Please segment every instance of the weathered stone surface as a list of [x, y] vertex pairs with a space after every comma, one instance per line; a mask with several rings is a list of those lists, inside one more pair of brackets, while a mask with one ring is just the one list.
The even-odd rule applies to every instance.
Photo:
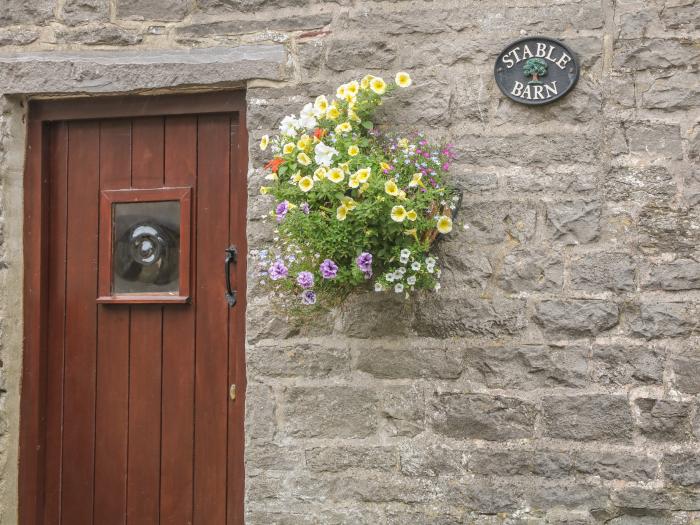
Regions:
[[299, 376], [313, 377], [344, 374], [350, 371], [350, 352], [348, 344], [341, 341], [333, 345], [317, 340], [300, 340], [294, 341], [290, 344], [271, 340], [264, 340], [257, 343], [249, 352], [249, 362], [248, 369], [256, 376], [290, 377]]
[[21, 46], [29, 44], [37, 40], [39, 37], [38, 31], [20, 28], [16, 28], [0, 29], [0, 46], [7, 46], [12, 45]]
[[[411, 301], [406, 301], [402, 295], [389, 292], [377, 293], [372, 291], [368, 293], [356, 293], [343, 304], [338, 315], [335, 328], [337, 332], [345, 335], [362, 339], [376, 337], [405, 335], [411, 332], [414, 315], [414, 306]], [[367, 315], [370, 311], [373, 315]]]
[[675, 74], [668, 74], [660, 76], [653, 81], [648, 88], [642, 91], [641, 96], [641, 105], [646, 108], [659, 109], [686, 109], [696, 107], [700, 104], [700, 76], [698, 72], [684, 71], [672, 72]]
[[696, 331], [698, 326], [697, 308], [691, 304], [682, 302], [654, 302], [639, 305], [639, 314], [632, 318], [630, 325], [632, 334], [649, 339], [664, 337], [680, 337], [686, 335], [690, 335]]
[[464, 479], [456, 478], [446, 478], [439, 488], [440, 492], [444, 495], [444, 501], [456, 505], [464, 506], [470, 510], [479, 514], [489, 514], [508, 513], [523, 505], [523, 487], [499, 479], [483, 478]]
[[674, 384], [676, 388], [683, 392], [694, 394], [700, 393], [700, 352], [696, 347], [692, 346], [671, 357], [670, 364], [674, 377]]
[[672, 175], [666, 167], [661, 166], [617, 167], [610, 170], [603, 181], [603, 188], [607, 199], [613, 201], [644, 202], [651, 202], [655, 203], [672, 201], [678, 189]]
[[175, 21], [182, 20], [188, 12], [190, 3], [186, 0], [116, 0], [117, 18], [136, 20]]
[[268, 440], [272, 438], [277, 429], [275, 416], [276, 408], [273, 390], [267, 385], [259, 383], [249, 382], [247, 386], [246, 397], [246, 409], [247, 413], [246, 422], [246, 435], [252, 439], [259, 439]]
[[524, 345], [513, 347], [492, 347], [467, 349], [464, 359], [466, 366], [466, 377], [472, 381], [486, 384], [488, 388], [530, 390], [538, 388], [561, 387], [581, 387], [587, 384], [587, 350], [582, 347], [561, 347], [538, 345]]
[[700, 243], [700, 211], [694, 208], [680, 209], [674, 209], [666, 207], [659, 207], [651, 204], [642, 209], [638, 217], [639, 245], [642, 250], [649, 253], [669, 252], [682, 254], [693, 251]]
[[303, 451], [297, 448], [291, 447], [283, 447], [275, 444], [254, 442], [246, 447], [246, 456], [248, 468], [261, 469], [271, 471], [282, 470], [284, 471], [297, 469], [302, 463], [303, 459]]
[[663, 510], [700, 510], [700, 493], [681, 490], [670, 491], [661, 489], [632, 486], [626, 486], [616, 490], [611, 493], [611, 500], [613, 504], [619, 507], [630, 509]]
[[612, 328], [617, 325], [619, 318], [619, 308], [614, 302], [599, 300], [546, 300], [536, 304], [534, 319], [536, 323], [540, 325], [547, 334], [560, 336], [579, 337], [592, 336]]
[[677, 291], [686, 290], [700, 289], [700, 263], [692, 259], [678, 259], [672, 262], [655, 264], [649, 267], [648, 271], [643, 274], [642, 283], [642, 287], [646, 289], [655, 290]]
[[144, 38], [136, 31], [127, 30], [113, 25], [107, 26], [81, 28], [57, 32], [56, 38], [58, 42], [78, 43], [88, 45], [104, 45], [125, 46], [139, 44]]
[[544, 432], [546, 436], [564, 439], [582, 440], [627, 440], [631, 437], [633, 429], [633, 422], [628, 402], [626, 398], [622, 396], [600, 394], [598, 395], [567, 396], [549, 396], [544, 398], [542, 404]]
[[506, 187], [516, 193], [535, 193], [550, 192], [558, 194], [573, 193], [589, 193], [596, 190], [597, 180], [596, 173], [588, 168], [584, 170], [577, 166], [554, 165], [541, 168], [521, 167], [515, 167], [507, 170], [504, 175]]
[[389, 40], [382, 41], [378, 40], [369, 41], [358, 39], [335, 39], [331, 44], [328, 52], [327, 61], [328, 67], [334, 71], [340, 72], [355, 69], [391, 70], [395, 58], [396, 44]]
[[683, 486], [697, 488], [700, 484], [700, 459], [697, 454], [689, 453], [666, 454], [663, 459], [663, 468], [665, 477], [673, 483]]
[[203, 38], [213, 36], [217, 37], [229, 35], [234, 35], [267, 31], [296, 31], [308, 29], [321, 28], [329, 24], [332, 19], [331, 13], [320, 13], [316, 14], [306, 14], [302, 16], [288, 16], [275, 18], [257, 19], [242, 19], [208, 22], [182, 26], [175, 29], [175, 35], [180, 38]]
[[469, 471], [476, 474], [507, 477], [533, 475], [548, 478], [558, 478], [565, 477], [571, 474], [573, 466], [573, 455], [566, 452], [543, 449], [527, 450], [501, 450], [479, 449], [471, 452], [468, 461]]
[[481, 292], [489, 286], [493, 272], [493, 268], [489, 259], [481, 250], [465, 250], [464, 244], [457, 239], [447, 239], [439, 244], [442, 253], [441, 263], [444, 268], [449, 269], [448, 273], [443, 274], [441, 279], [446, 289], [452, 286], [451, 281], [454, 281], [454, 286], [465, 286], [473, 290]]
[[635, 265], [631, 256], [627, 254], [615, 253], [586, 254], [571, 261], [571, 282], [572, 288], [594, 292], [608, 291], [619, 292], [627, 292], [635, 290]]
[[641, 70], [653, 68], [667, 68], [685, 65], [697, 61], [700, 52], [690, 39], [670, 39], [649, 39], [622, 41], [616, 42], [614, 58], [614, 65], [622, 69]]
[[582, 244], [594, 241], [598, 238], [600, 231], [601, 202], [596, 199], [591, 200], [572, 200], [560, 202], [548, 202], [546, 206], [546, 221], [549, 234], [554, 241], [566, 244]]
[[379, 395], [380, 401], [380, 420], [383, 433], [392, 436], [416, 436], [425, 430], [425, 419], [426, 411], [424, 391], [420, 386], [415, 384], [411, 386], [388, 388], [381, 390]]
[[535, 508], [541, 508], [564, 507], [569, 508], [584, 507], [596, 509], [603, 508], [608, 504], [608, 490], [600, 485], [583, 483], [572, 479], [564, 481], [538, 483], [530, 486], [526, 497], [529, 504]]
[[658, 467], [658, 461], [650, 456], [637, 454], [635, 450], [628, 453], [596, 451], [582, 451], [575, 454], [574, 467], [576, 472], [585, 475], [598, 476], [603, 479], [638, 481], [651, 480], [655, 479]]
[[287, 435], [299, 438], [309, 437], [344, 438], [357, 438], [366, 437], [375, 432], [377, 428], [377, 418], [378, 400], [375, 392], [365, 388], [332, 386], [333, 387], [288, 387], [283, 390], [280, 403], [281, 431]]
[[689, 403], [649, 398], [639, 398], [633, 401], [639, 413], [639, 425], [642, 435], [650, 439], [660, 441], [685, 441], [693, 436], [690, 419], [691, 407]]
[[56, 4], [56, 0], [34, 0], [29, 2], [25, 0], [5, 0], [0, 11], [0, 26], [20, 24], [30, 24], [43, 25], [53, 17], [54, 11]]
[[535, 206], [531, 203], [511, 202], [481, 202], [476, 205], [464, 204], [460, 213], [460, 220], [464, 223], [465, 229], [460, 235], [468, 245], [479, 244], [486, 245], [500, 243], [512, 240], [521, 243], [525, 242], [533, 236], [535, 228], [537, 215]]
[[316, 4], [317, 0], [226, 0], [198, 0], [197, 4], [199, 8], [207, 12], [227, 14], [227, 13], [240, 11], [245, 12], [254, 12], [263, 9], [270, 9], [274, 10], [286, 7], [302, 7], [311, 4]]
[[356, 468], [388, 471], [396, 468], [398, 461], [398, 452], [391, 447], [344, 447], [323, 447], [307, 449], [305, 453], [306, 465], [312, 470], [318, 472], [339, 472]]
[[474, 394], [450, 393], [436, 393], [430, 401], [430, 422], [435, 432], [450, 437], [460, 439], [470, 438], [494, 441], [531, 437], [534, 431], [534, 423], [536, 412], [534, 405], [515, 398]]
[[608, 344], [594, 345], [591, 354], [589, 372], [593, 380], [606, 385], [626, 385], [638, 383], [647, 384], [659, 384], [662, 380], [665, 357], [664, 353], [655, 348], [648, 346], [635, 346]]
[[75, 25], [88, 22], [105, 21], [109, 20], [110, 12], [110, 4], [109, 0], [67, 0], [63, 6], [61, 14], [61, 20], [69, 25]]
[[514, 293], [525, 291], [543, 291], [554, 292], [561, 289], [563, 282], [563, 261], [561, 255], [557, 252], [544, 253], [540, 250], [534, 248], [515, 250], [510, 252], [504, 257], [501, 269], [498, 275], [498, 285], [507, 292]]
[[670, 124], [640, 121], [642, 122], [624, 123], [623, 128], [627, 142], [627, 153], [637, 155], [643, 157], [648, 157], [652, 160], [656, 160], [660, 157], [674, 159], [682, 159], [682, 144], [679, 125], [674, 124]]
[[403, 378], [420, 378], [455, 379], [460, 376], [463, 366], [463, 357], [460, 351], [438, 341], [416, 339], [408, 346], [404, 340], [378, 340], [361, 342], [354, 351], [358, 354], [356, 368], [377, 377], [394, 379]]
[[450, 448], [444, 445], [436, 445], [427, 447], [423, 447], [415, 443], [410, 443], [406, 442], [400, 449], [400, 469], [403, 474], [411, 476], [419, 476], [460, 475], [466, 472], [467, 454], [463, 451]]

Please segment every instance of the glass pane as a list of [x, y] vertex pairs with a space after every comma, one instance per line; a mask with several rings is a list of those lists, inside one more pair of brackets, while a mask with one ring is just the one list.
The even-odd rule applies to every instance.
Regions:
[[161, 202], [119, 203], [113, 204], [113, 294], [132, 293], [147, 293], [168, 292], [177, 294], [179, 290], [180, 224], [180, 201], [162, 201]]

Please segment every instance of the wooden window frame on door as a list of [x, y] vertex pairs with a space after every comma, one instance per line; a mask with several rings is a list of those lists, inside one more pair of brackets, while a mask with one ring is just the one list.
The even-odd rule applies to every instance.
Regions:
[[[48, 259], [49, 188], [48, 165], [48, 123], [57, 121], [221, 113], [238, 113], [240, 122], [245, 123], [245, 91], [219, 91], [185, 94], [149, 96], [145, 95], [121, 96], [108, 96], [97, 98], [76, 98], [57, 100], [33, 100], [29, 101], [26, 161], [24, 179], [24, 340], [20, 410], [19, 479], [19, 525], [40, 525], [42, 520], [46, 431], [45, 426], [45, 405], [47, 369], [47, 270], [51, 263]], [[240, 155], [236, 169], [245, 176], [247, 172], [247, 155]]]

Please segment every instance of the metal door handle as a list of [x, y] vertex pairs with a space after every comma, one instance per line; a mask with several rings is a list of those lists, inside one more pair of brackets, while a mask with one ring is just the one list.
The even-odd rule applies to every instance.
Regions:
[[225, 296], [230, 307], [235, 305], [237, 300], [236, 295], [236, 291], [232, 290], [231, 281], [231, 273], [230, 269], [232, 262], [234, 265], [237, 261], [237, 250], [236, 246], [232, 245], [225, 250], [225, 276], [226, 292]]

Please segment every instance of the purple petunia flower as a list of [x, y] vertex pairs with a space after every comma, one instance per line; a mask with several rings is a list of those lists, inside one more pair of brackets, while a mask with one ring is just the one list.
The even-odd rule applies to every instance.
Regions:
[[306, 289], [313, 287], [314, 281], [314, 277], [312, 273], [307, 271], [303, 271], [298, 274], [296, 282], [303, 288]]
[[325, 259], [321, 264], [319, 268], [322, 275], [324, 279], [332, 279], [336, 277], [338, 269], [338, 267], [333, 261], [329, 259]]
[[368, 279], [372, 277], [372, 263], [373, 257], [371, 253], [367, 252], [363, 252], [357, 257], [356, 262], [357, 265], [364, 274], [365, 272], [365, 278]]
[[300, 204], [299, 208], [304, 214], [308, 215], [310, 212], [310, 208], [308, 203], [306, 202]]
[[284, 219], [289, 209], [289, 204], [287, 200], [281, 202], [277, 205], [276, 210], [277, 221], [280, 222]]
[[284, 263], [282, 259], [277, 259], [270, 267], [268, 271], [269, 275], [272, 280], [277, 280], [285, 278], [288, 274], [288, 270]]
[[312, 305], [316, 303], [316, 294], [311, 290], [305, 290], [301, 295], [301, 300], [304, 305]]

